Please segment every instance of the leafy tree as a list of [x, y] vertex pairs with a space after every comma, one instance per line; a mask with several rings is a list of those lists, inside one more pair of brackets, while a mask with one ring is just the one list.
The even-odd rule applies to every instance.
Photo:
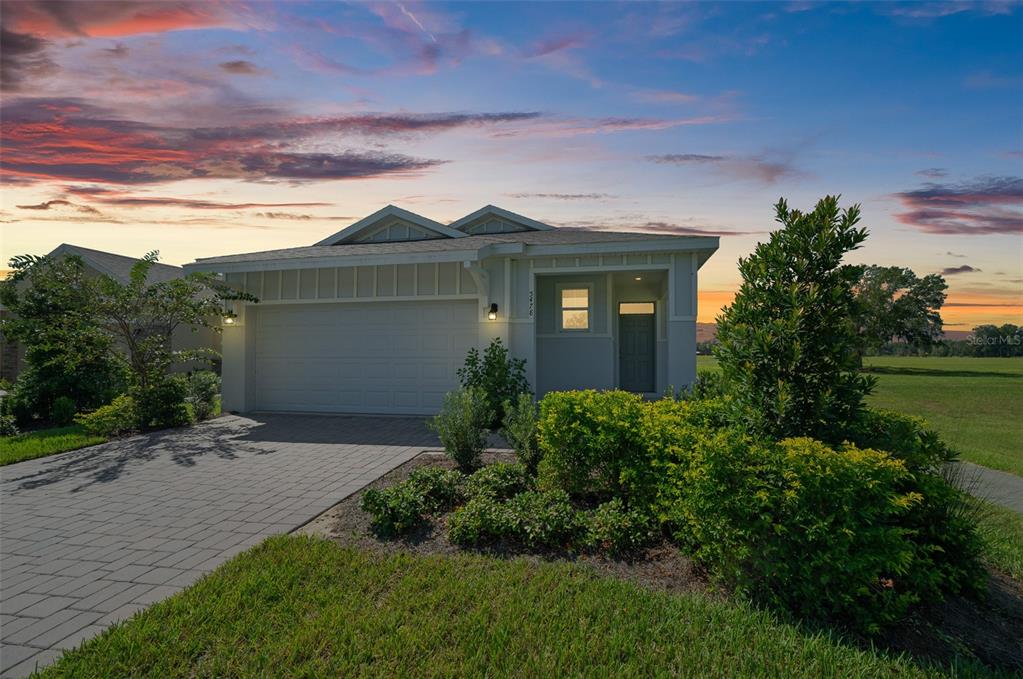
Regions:
[[807, 436], [836, 442], [861, 411], [863, 399], [872, 389], [874, 380], [859, 374], [857, 330], [853, 322], [854, 290], [860, 268], [842, 264], [843, 255], [860, 247], [867, 237], [866, 229], [856, 227], [860, 217], [859, 205], [840, 211], [837, 196], [827, 196], [809, 213], [790, 209], [783, 198], [775, 206], [777, 221], [783, 226], [765, 243], [759, 243], [751, 256], [738, 260], [742, 284], [732, 304], [724, 309], [718, 320], [718, 347], [714, 350], [740, 416], [754, 432], [778, 437]]
[[204, 327], [220, 333], [220, 320], [224, 314], [223, 301], [233, 299], [256, 300], [249, 295], [232, 289], [211, 273], [195, 272], [179, 278], [150, 283], [148, 279], [151, 268], [158, 260], [158, 252], [154, 251], [144, 256], [132, 267], [128, 282], [123, 283], [109, 276], [101, 276], [97, 279], [96, 316], [102, 329], [115, 340], [121, 350], [115, 354], [130, 372], [134, 386], [145, 388], [162, 380], [173, 363], [210, 360], [217, 355], [212, 349], [172, 350], [171, 339], [177, 327], [188, 326], [194, 331]]
[[928, 348], [941, 340], [943, 323], [939, 311], [946, 298], [947, 283], [939, 274], [931, 274], [920, 278], [910, 269], [902, 267], [886, 267], [870, 265], [862, 268], [856, 288], [855, 317], [863, 348], [875, 352], [887, 343], [898, 338], [917, 350]]
[[47, 418], [56, 399], [63, 396], [72, 399], [77, 409], [90, 409], [108, 402], [124, 387], [125, 375], [112, 356], [112, 338], [100, 328], [95, 305], [96, 281], [87, 275], [83, 261], [77, 256], [53, 258], [22, 255], [9, 260], [13, 274], [0, 284], [0, 300], [12, 313], [12, 317], [3, 321], [3, 331], [6, 337], [24, 345], [27, 368], [20, 377], [13, 397], [14, 406], [22, 420], [34, 415]]
[[1004, 324], [1000, 326], [986, 324], [973, 328], [974, 335], [969, 341], [975, 356], [986, 357], [1008, 357], [1023, 356], [1023, 328], [1012, 324]]

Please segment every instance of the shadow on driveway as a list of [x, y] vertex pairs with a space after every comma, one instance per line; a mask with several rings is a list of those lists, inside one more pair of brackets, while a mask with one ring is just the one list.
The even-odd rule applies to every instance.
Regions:
[[256, 455], [274, 454], [287, 450], [287, 444], [302, 444], [437, 447], [438, 439], [425, 427], [425, 418], [255, 413], [250, 416], [226, 416], [197, 425], [149, 433], [0, 468], [0, 480], [6, 492], [27, 490], [65, 481], [77, 482], [68, 492], [77, 492], [93, 484], [115, 481], [123, 474], [144, 470], [146, 462], [168, 458], [177, 465], [193, 468], [202, 458], [212, 456], [227, 460]]

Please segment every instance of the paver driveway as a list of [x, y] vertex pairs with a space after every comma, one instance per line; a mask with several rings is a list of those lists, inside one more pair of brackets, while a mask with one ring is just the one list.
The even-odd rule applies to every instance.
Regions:
[[190, 428], [155, 433], [0, 468], [0, 674], [21, 677], [118, 620], [185, 587], [216, 566], [270, 534], [291, 531], [382, 474], [438, 443], [420, 418], [296, 415], [269, 415], [252, 417], [228, 416]]

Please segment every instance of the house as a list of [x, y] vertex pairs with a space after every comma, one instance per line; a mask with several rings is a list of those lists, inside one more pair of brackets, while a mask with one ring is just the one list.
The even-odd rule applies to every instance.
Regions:
[[482, 348], [499, 337], [515, 357], [525, 358], [528, 378], [536, 393], [577, 388], [624, 389], [650, 395], [691, 384], [696, 374], [697, 271], [719, 246], [717, 237], [667, 235], [556, 228], [491, 205], [446, 225], [394, 206], [388, 206], [311, 246], [200, 259], [185, 269], [218, 272], [230, 284], [259, 298], [258, 304], [233, 302], [235, 317], [223, 334], [223, 403], [226, 411], [311, 411], [365, 413], [432, 414], [439, 410], [444, 394], [457, 386], [456, 372], [470, 347]]
[[[60, 245], [46, 256], [53, 258], [75, 255], [82, 259], [87, 276], [107, 275], [124, 284], [129, 282], [131, 269], [138, 262], [137, 258], [91, 249], [65, 243]], [[220, 334], [207, 329], [201, 328], [193, 332], [190, 327], [178, 327], [171, 336], [172, 350], [196, 349], [206, 347], [220, 351]], [[14, 381], [24, 367], [24, 350], [18, 343], [6, 341], [0, 332], [0, 378]], [[149, 271], [148, 282], [154, 283], [183, 277], [186, 273], [182, 267], [156, 262]], [[188, 364], [177, 364], [171, 369], [183, 371], [196, 367]], [[6, 317], [11, 311], [0, 307], [0, 318]]]

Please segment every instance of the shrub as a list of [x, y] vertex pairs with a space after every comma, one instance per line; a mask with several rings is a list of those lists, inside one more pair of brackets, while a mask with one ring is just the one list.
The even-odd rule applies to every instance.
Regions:
[[515, 537], [514, 524], [508, 505], [486, 494], [473, 497], [464, 505], [456, 510], [448, 519], [448, 538], [454, 544], [462, 546], [477, 546], [503, 539], [509, 539]]
[[130, 395], [121, 395], [114, 399], [112, 403], [101, 407], [89, 413], [76, 415], [74, 419], [79, 424], [89, 433], [95, 435], [109, 437], [124, 435], [132, 431], [137, 427], [138, 421], [134, 400]]
[[527, 489], [529, 480], [525, 467], [520, 464], [497, 463], [488, 465], [473, 473], [466, 483], [466, 495], [470, 498], [486, 496], [499, 500], [505, 500]]
[[901, 616], [920, 597], [911, 573], [916, 548], [900, 521], [921, 499], [920, 494], [900, 490], [910, 476], [903, 463], [882, 452], [850, 447], [838, 451], [810, 438], [788, 439], [779, 443], [756, 440], [737, 430], [704, 431], [690, 425], [673, 452], [676, 461], [663, 466], [671, 492], [663, 494], [661, 508], [677, 539], [723, 581], [756, 599], [780, 606], [803, 618], [841, 622], [870, 633]]
[[12, 415], [4, 412], [0, 412], [0, 436], [15, 436], [20, 433], [17, 425], [16, 418]]
[[514, 496], [507, 503], [513, 521], [515, 537], [530, 548], [569, 546], [578, 533], [581, 526], [579, 514], [571, 504], [568, 494], [560, 490], [543, 492], [529, 491]]
[[535, 475], [541, 456], [538, 441], [538, 421], [539, 409], [530, 393], [521, 393], [515, 401], [506, 401], [504, 405], [505, 413], [503, 422], [502, 435], [512, 446], [518, 460], [527, 470], [531, 474]]
[[955, 459], [955, 454], [927, 424], [923, 419], [890, 411], [866, 409], [849, 435], [857, 446], [883, 450], [903, 461], [911, 475], [903, 489], [920, 495], [921, 499], [903, 518], [901, 524], [912, 532], [916, 553], [913, 578], [922, 597], [937, 600], [945, 592], [975, 591], [982, 588], [985, 573], [980, 565], [981, 541], [977, 528], [979, 505], [963, 490], [959, 471], [949, 463]]
[[636, 485], [644, 482], [649, 466], [646, 461], [643, 443], [643, 401], [638, 395], [622, 391], [587, 391], [555, 392], [547, 394], [540, 405], [540, 418], [538, 424], [538, 441], [542, 456], [538, 471], [539, 486], [545, 489], [562, 489], [574, 496], [623, 492]]
[[464, 472], [478, 467], [482, 453], [486, 448], [488, 436], [488, 425], [492, 418], [492, 412], [482, 391], [471, 387], [447, 393], [441, 412], [428, 423], [429, 427], [438, 434], [447, 454]]
[[457, 471], [439, 469], [435, 467], [425, 467], [413, 471], [405, 482], [423, 497], [425, 509], [429, 512], [445, 511], [457, 504], [464, 496], [465, 477]]
[[167, 376], [153, 383], [131, 389], [131, 394], [135, 401], [139, 424], [142, 429], [151, 428], [155, 429], [185, 425], [192, 421], [186, 402], [188, 387], [186, 381], [178, 376]]
[[473, 348], [469, 350], [463, 367], [457, 371], [461, 384], [465, 388], [473, 388], [481, 390], [492, 414], [487, 426], [494, 428], [500, 427], [505, 415], [504, 404], [508, 401], [515, 402], [520, 393], [530, 393], [530, 386], [525, 376], [525, 360], [511, 357], [499, 338], [495, 338], [485, 350], [482, 359], [477, 349]]
[[500, 540], [509, 540], [518, 542], [530, 548], [570, 546], [579, 531], [581, 525], [578, 513], [572, 506], [568, 495], [562, 491], [541, 492], [529, 491], [514, 496], [504, 503], [487, 494], [478, 495], [454, 512], [448, 522], [450, 542], [464, 546], [476, 546]]
[[67, 396], [60, 396], [54, 400], [50, 416], [53, 423], [59, 426], [66, 426], [72, 423], [76, 410], [75, 401]]
[[656, 532], [650, 519], [644, 512], [636, 509], [627, 509], [620, 499], [616, 498], [599, 506], [585, 517], [585, 534], [582, 543], [589, 549], [606, 552], [618, 556], [636, 553], [651, 543], [655, 536]]
[[367, 489], [361, 498], [360, 507], [372, 516], [371, 525], [376, 532], [383, 535], [395, 535], [404, 533], [418, 527], [425, 521], [428, 511], [423, 493], [412, 484], [400, 483], [384, 489]]
[[697, 377], [686, 396], [690, 399], [699, 400], [722, 397], [726, 392], [724, 381], [722, 375], [719, 371], [703, 370], [698, 372]]
[[859, 218], [858, 205], [840, 212], [836, 196], [823, 198], [810, 213], [790, 210], [783, 199], [776, 206], [776, 220], [783, 225], [764, 243], [758, 244], [753, 254], [738, 261], [743, 282], [732, 304], [724, 309], [719, 319], [715, 351], [738, 418], [754, 433], [776, 437], [808, 436], [839, 443], [862, 409], [863, 398], [870, 392], [875, 381], [859, 373], [858, 332], [853, 321], [855, 285], [859, 278], [859, 267], [842, 264], [843, 255], [860, 247], [867, 237], [866, 229], [856, 228]]
[[200, 421], [208, 419], [214, 415], [217, 397], [219, 397], [221, 386], [220, 377], [211, 371], [198, 371], [189, 375], [187, 382], [187, 402], [191, 404], [195, 420]]

